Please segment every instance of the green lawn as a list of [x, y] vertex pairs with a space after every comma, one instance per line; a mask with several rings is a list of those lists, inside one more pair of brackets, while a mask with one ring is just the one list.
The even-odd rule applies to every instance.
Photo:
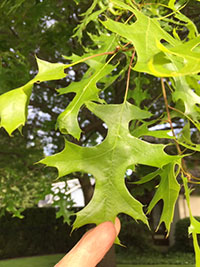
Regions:
[[194, 265], [117, 265], [117, 267], [194, 267]]
[[42, 267], [53, 267], [63, 256], [63, 254], [58, 254], [54, 255], [47, 255], [43, 256], [29, 257], [14, 259], [4, 260], [0, 261], [0, 267], [37, 267], [35, 266]]
[[[57, 255], [52, 255], [40, 256], [32, 257], [20, 258], [16, 259], [4, 260], [0, 261], [0, 267], [37, 267], [35, 266], [44, 267], [52, 267], [62, 258], [63, 254], [55, 254]], [[194, 267], [194, 265], [140, 265], [120, 264], [116, 266], [119, 267]]]

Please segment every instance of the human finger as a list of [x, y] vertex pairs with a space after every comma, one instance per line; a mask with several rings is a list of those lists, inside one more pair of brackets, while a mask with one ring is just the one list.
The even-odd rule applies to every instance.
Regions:
[[87, 267], [94, 267], [103, 258], [106, 253], [111, 247], [116, 237], [120, 230], [120, 222], [118, 218], [115, 219], [115, 225], [111, 222], [105, 222], [99, 225], [85, 234], [74, 248], [54, 267], [80, 267], [78, 266]]

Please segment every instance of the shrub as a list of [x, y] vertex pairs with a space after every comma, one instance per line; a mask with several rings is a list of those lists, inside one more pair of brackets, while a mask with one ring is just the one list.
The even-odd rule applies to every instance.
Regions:
[[127, 247], [127, 251], [143, 251], [143, 252], [150, 249], [154, 247], [151, 231], [148, 228], [144, 223], [135, 221], [130, 217], [122, 213], [119, 217], [122, 225], [121, 228], [122, 228], [119, 235], [120, 240], [124, 246], [125, 245]]
[[[193, 247], [193, 243], [192, 238], [188, 233], [188, 228], [190, 225], [190, 218], [188, 217], [183, 219], [182, 219], [177, 222], [175, 228], [175, 242], [174, 249], [178, 251], [187, 252], [192, 252], [194, 251]], [[199, 221], [200, 221], [200, 217], [194, 217]], [[198, 238], [199, 239], [200, 241], [200, 238]]]
[[70, 226], [63, 222], [62, 218], [56, 219], [56, 212], [54, 208], [31, 208], [23, 211], [24, 219], [14, 218], [9, 214], [7, 213], [2, 217], [0, 219], [0, 258], [9, 258], [23, 256], [27, 256], [47, 254], [56, 253], [62, 253], [66, 252], [71, 249], [74, 245], [80, 238], [84, 232], [83, 228], [70, 234], [72, 230]]

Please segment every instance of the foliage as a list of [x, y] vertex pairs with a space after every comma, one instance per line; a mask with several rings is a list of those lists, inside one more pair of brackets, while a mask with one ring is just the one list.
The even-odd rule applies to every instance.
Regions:
[[7, 213], [0, 218], [1, 229], [0, 227], [0, 238], [1, 242], [0, 249], [0, 258], [9, 258], [26, 256], [47, 254], [56, 253], [63, 253], [71, 249], [73, 246], [79, 239], [83, 233], [84, 229], [74, 232], [70, 238], [71, 227], [68, 224], [64, 223], [62, 218], [56, 219], [56, 212], [54, 208], [29, 208], [22, 213], [24, 217], [23, 219], [15, 218], [13, 219], [11, 215]]
[[[174, 249], [178, 251], [191, 252], [195, 251], [194, 250], [192, 244], [192, 237], [188, 235], [188, 228], [190, 225], [190, 218], [188, 217], [183, 219], [182, 219], [177, 222], [175, 228], [175, 240]], [[200, 217], [194, 217], [199, 221], [200, 221]]]
[[133, 266], [143, 266], [144, 265], [145, 267], [149, 266], [153, 267], [154, 266], [159, 266], [174, 267], [179, 266], [186, 267], [186, 266], [190, 267], [194, 267], [195, 260], [194, 257], [194, 253], [184, 252], [175, 252], [163, 253], [156, 251], [152, 251], [152, 250], [149, 252], [145, 252], [141, 253], [137, 252], [137, 253], [127, 251], [126, 253], [121, 254], [117, 254], [117, 260], [120, 264], [124, 264], [124, 266], [132, 266], [131, 264], [133, 264]]
[[[57, 90], [62, 97], [71, 95], [71, 101], [67, 101], [68, 105], [62, 110], [57, 119], [56, 127], [65, 137], [65, 148], [60, 152], [39, 161], [47, 166], [57, 168], [59, 178], [67, 176], [77, 172], [82, 172], [94, 177], [96, 182], [94, 194], [91, 201], [84, 209], [77, 213], [74, 228], [90, 223], [98, 224], [106, 220], [114, 221], [115, 217], [120, 213], [126, 213], [136, 220], [140, 220], [148, 225], [147, 218], [143, 211], [143, 205], [130, 194], [125, 185], [126, 170], [130, 168], [134, 174], [137, 165], [153, 167], [157, 169], [134, 183], [143, 184], [160, 176], [160, 182], [148, 207], [147, 214], [151, 211], [159, 201], [163, 200], [163, 209], [158, 227], [163, 222], [169, 232], [175, 205], [182, 184], [183, 185], [190, 213], [190, 223], [189, 231], [192, 235], [196, 254], [196, 265], [200, 266], [200, 250], [197, 240], [197, 236], [200, 232], [200, 223], [192, 216], [189, 201], [190, 190], [188, 183], [195, 184], [198, 179], [187, 170], [187, 157], [191, 155], [191, 151], [200, 151], [199, 145], [192, 138], [192, 133], [200, 130], [199, 117], [200, 93], [199, 89], [200, 53], [199, 47], [200, 39], [197, 27], [189, 17], [185, 15], [186, 1], [168, 1], [145, 3], [143, 1], [117, 0], [103, 1], [94, 1], [77, 27], [74, 35], [82, 44], [82, 52], [63, 57], [73, 63], [52, 63], [36, 58], [38, 66], [38, 74], [26, 84], [8, 92], [0, 96], [0, 124], [11, 136], [15, 130], [20, 130], [27, 120], [28, 106], [31, 95], [32, 86], [41, 82], [61, 80], [64, 85]], [[95, 137], [91, 138], [89, 131], [85, 134], [83, 130], [88, 124], [88, 119], [83, 116], [85, 109], [87, 114], [93, 114], [101, 126], [101, 142]], [[83, 71], [78, 80], [69, 84], [65, 84], [65, 75], [72, 69], [76, 69], [81, 64]], [[155, 112], [155, 102], [163, 94], [164, 102], [160, 101], [161, 108], [159, 112]], [[124, 96], [111, 103], [122, 86]], [[130, 93], [129, 88], [136, 88], [135, 93]], [[168, 131], [156, 130], [164, 126]], [[151, 84], [152, 80], [156, 85], [156, 89]], [[84, 35], [88, 37], [84, 43]]]
[[119, 236], [120, 240], [122, 240], [122, 245], [123, 243], [124, 247], [116, 247], [116, 254], [119, 255], [126, 253], [131, 255], [132, 254], [139, 254], [143, 253], [150, 252], [150, 251], [155, 252], [153, 248], [154, 246], [153, 242], [152, 233], [148, 228], [147, 226], [144, 227], [143, 223], [139, 223], [133, 220], [132, 219], [131, 217], [124, 214], [120, 214], [119, 218], [121, 222], [121, 230]]

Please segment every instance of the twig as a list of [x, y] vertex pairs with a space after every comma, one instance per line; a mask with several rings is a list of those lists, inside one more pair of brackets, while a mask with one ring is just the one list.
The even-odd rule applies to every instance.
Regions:
[[173, 135], [175, 139], [174, 139], [179, 156], [180, 154], [181, 156], [182, 152], [178, 143], [176, 140], [176, 137], [172, 123], [171, 117], [170, 115], [168, 102], [166, 93], [165, 86], [163, 78], [161, 78], [161, 83], [163, 95], [164, 100], [167, 114], [169, 125], [170, 123], [171, 132], [172, 130], [172, 135]]
[[135, 50], [132, 54], [132, 55], [129, 65], [127, 78], [126, 87], [125, 91], [124, 102], [127, 100], [128, 88], [129, 90], [130, 76], [131, 68], [134, 58], [135, 54]]
[[[168, 119], [172, 133], [175, 138], [174, 140], [176, 145], [177, 150], [179, 155], [182, 155], [182, 152], [178, 143], [176, 139], [176, 138], [170, 115], [169, 108], [173, 110], [178, 111], [174, 108], [170, 107], [168, 104], [166, 93], [165, 86], [163, 78], [161, 78], [161, 82], [163, 95], [165, 103]], [[199, 178], [195, 177], [186, 170], [187, 169], [186, 166], [184, 159], [182, 159], [182, 163], [181, 170], [183, 174], [187, 177], [188, 181], [188, 182], [195, 183], [197, 183], [192, 181], [191, 182], [191, 178], [197, 180], [199, 180]], [[181, 112], [179, 111], [181, 113], [183, 112]]]
[[117, 52], [121, 50], [125, 52], [128, 51], [132, 50], [135, 48], [133, 47], [129, 47], [131, 48], [124, 49], [125, 46], [121, 48], [122, 47], [118, 46], [115, 49], [115, 50], [107, 52], [100, 53], [93, 55], [87, 57], [73, 63], [68, 65], [68, 67], [70, 67], [83, 62], [89, 59], [90, 59], [100, 56], [109, 55], [113, 55], [117, 53]]

